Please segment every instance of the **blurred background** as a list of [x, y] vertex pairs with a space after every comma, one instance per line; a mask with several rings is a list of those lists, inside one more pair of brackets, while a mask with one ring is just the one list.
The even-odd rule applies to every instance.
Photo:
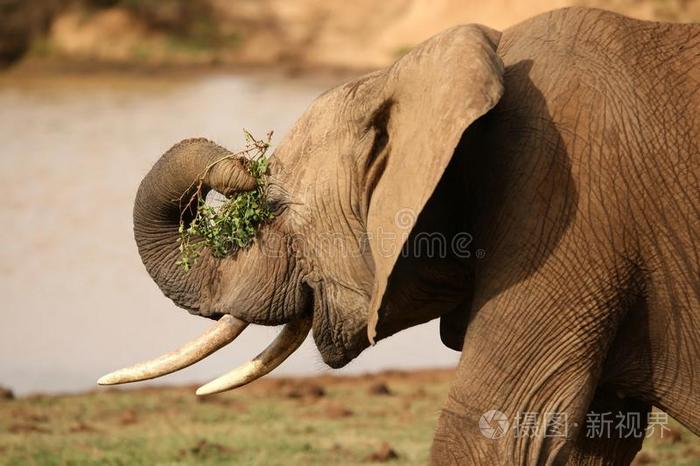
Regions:
[[[489, 1], [446, 0], [326, 1], [300, 0], [0, 0], [0, 141], [0, 182], [4, 189], [4, 245], [0, 250], [0, 277], [5, 313], [0, 331], [0, 382], [21, 394], [33, 391], [52, 392], [90, 388], [98, 374], [178, 345], [209, 324], [178, 309], [157, 290], [140, 263], [132, 237], [130, 211], [138, 183], [156, 159], [174, 143], [186, 137], [204, 136], [234, 150], [242, 145], [244, 127], [259, 135], [274, 129], [277, 142], [314, 97], [327, 88], [366, 71], [389, 64], [419, 42], [454, 24], [477, 22], [501, 29], [538, 13], [573, 3], [565, 0]], [[389, 367], [452, 366], [457, 356], [441, 346], [435, 323], [400, 334], [363, 355], [343, 372], [374, 370]], [[687, 21], [700, 18], [700, 0], [584, 0], [588, 4], [608, 7], [640, 18]], [[271, 339], [270, 329], [256, 329], [231, 348], [192, 369], [171, 377], [168, 381], [201, 380], [251, 356]], [[325, 370], [310, 344], [280, 369], [279, 373], [311, 373]]]
[[[3, 188], [3, 223], [0, 229], [0, 287], [2, 320], [0, 324], [0, 381], [8, 398], [38, 393], [50, 394], [90, 390], [101, 374], [166, 351], [200, 333], [210, 322], [188, 315], [163, 296], [143, 269], [132, 238], [131, 210], [138, 183], [159, 156], [175, 143], [186, 137], [205, 136], [233, 150], [243, 145], [242, 127], [259, 136], [274, 129], [277, 143], [317, 94], [345, 80], [390, 63], [418, 43], [451, 25], [476, 22], [500, 29], [550, 9], [574, 4], [602, 7], [647, 20], [700, 21], [700, 0], [367, 0], [0, 0], [0, 184]], [[390, 369], [453, 367], [459, 356], [441, 345], [435, 321], [385, 340], [336, 374], [355, 374]], [[207, 381], [255, 355], [276, 335], [276, 329], [256, 328], [246, 332], [236, 343], [193, 367], [157, 382], [171, 384]], [[310, 340], [273, 374], [292, 376], [328, 373]], [[426, 429], [414, 457], [425, 453], [439, 402], [425, 404]], [[226, 456], [228, 447], [206, 445], [184, 447], [185, 459], [200, 451]], [[72, 417], [78, 432], [100, 430]], [[441, 372], [427, 372], [441, 381], [445, 391], [448, 378]], [[54, 464], [51, 453], [33, 461], [38, 464]], [[106, 457], [94, 452], [85, 454], [102, 465]], [[331, 416], [343, 417], [343, 408], [331, 408]], [[0, 422], [15, 411], [0, 409]], [[22, 424], [31, 432], [40, 422]], [[403, 459], [412, 460], [405, 447]], [[0, 459], [5, 448], [0, 438]]]

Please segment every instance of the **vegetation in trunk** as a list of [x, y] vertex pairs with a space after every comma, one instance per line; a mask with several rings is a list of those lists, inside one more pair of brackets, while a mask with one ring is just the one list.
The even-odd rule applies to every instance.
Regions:
[[[220, 159], [210, 164], [183, 195], [182, 200], [194, 188], [194, 192], [181, 210], [179, 229], [179, 242], [180, 258], [177, 262], [185, 271], [189, 271], [201, 254], [203, 249], [208, 249], [215, 258], [222, 258], [241, 248], [249, 246], [254, 240], [260, 225], [272, 219], [274, 215], [266, 199], [266, 180], [269, 158], [265, 155], [270, 145], [272, 132], [268, 133], [266, 141], [255, 139], [249, 132], [244, 130], [246, 145], [243, 150]], [[235, 193], [218, 206], [208, 204], [203, 189], [204, 178], [212, 167], [224, 160], [248, 156], [247, 168], [257, 182], [257, 188], [251, 191]], [[196, 213], [193, 219], [187, 222], [185, 213], [196, 205]]]

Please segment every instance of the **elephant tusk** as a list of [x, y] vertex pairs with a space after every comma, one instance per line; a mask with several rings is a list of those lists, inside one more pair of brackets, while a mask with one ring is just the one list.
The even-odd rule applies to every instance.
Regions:
[[197, 389], [196, 395], [208, 395], [233, 389], [247, 384], [265, 375], [277, 367], [289, 357], [304, 341], [312, 326], [312, 318], [309, 317], [286, 324], [281, 332], [267, 348], [252, 360]]
[[234, 340], [247, 327], [247, 323], [230, 315], [225, 315], [218, 320], [216, 324], [199, 337], [187, 343], [179, 349], [151, 360], [140, 363], [133, 366], [121, 369], [103, 376], [96, 382], [100, 385], [111, 385], [146, 380], [162, 376], [187, 367], [203, 359]]

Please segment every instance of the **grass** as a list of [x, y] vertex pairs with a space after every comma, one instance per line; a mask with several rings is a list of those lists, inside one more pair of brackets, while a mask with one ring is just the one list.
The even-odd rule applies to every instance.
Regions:
[[[356, 465], [372, 463], [372, 453], [376, 461], [387, 460], [393, 465], [426, 465], [432, 433], [452, 375], [450, 371], [423, 371], [414, 373], [393, 373], [349, 378], [319, 377], [312, 379], [265, 379], [241, 390], [201, 400], [193, 396], [194, 387], [169, 387], [128, 390], [101, 389], [78, 395], [54, 396], [33, 396], [0, 402], [0, 464], [21, 466], [42, 465], [252, 465]], [[673, 421], [670, 426], [674, 435], [648, 439], [645, 444], [643, 463], [681, 466], [700, 465], [700, 446], [696, 438]], [[378, 452], [386, 441], [399, 457], [392, 460]], [[389, 388], [391, 395], [377, 394], [376, 386]]]

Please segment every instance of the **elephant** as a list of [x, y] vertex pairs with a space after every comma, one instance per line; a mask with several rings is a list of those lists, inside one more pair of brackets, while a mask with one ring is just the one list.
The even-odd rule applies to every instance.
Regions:
[[[700, 436], [700, 25], [640, 21], [604, 10], [572, 7], [539, 15], [500, 32], [481, 25], [457, 25], [421, 43], [389, 67], [352, 80], [318, 96], [276, 148], [270, 162], [267, 196], [275, 217], [260, 228], [253, 243], [220, 259], [205, 252], [189, 273], [177, 266], [179, 204], [175, 201], [207, 166], [219, 161], [203, 178], [204, 188], [230, 196], [256, 187], [244, 161], [208, 139], [188, 139], [175, 145], [160, 158], [138, 187], [133, 215], [135, 240], [147, 271], [166, 296], [191, 313], [217, 321], [211, 331], [176, 352], [103, 377], [103, 385], [153, 378], [189, 365], [233, 340], [248, 324], [285, 325], [277, 339], [255, 360], [199, 389], [201, 395], [238, 387], [272, 370], [311, 333], [325, 364], [339, 369], [373, 344], [409, 327], [440, 318], [440, 340], [462, 354], [446, 402], [439, 415], [430, 455], [432, 465], [524, 464], [628, 465], [641, 447], [651, 408], [658, 407]], [[634, 435], [610, 434], [593, 439], [586, 429], [587, 415], [609, 411], [641, 420]], [[517, 435], [515, 422], [522, 413], [539, 413], [532, 435]], [[551, 420], [565, 420], [565, 432], [553, 432]]]

